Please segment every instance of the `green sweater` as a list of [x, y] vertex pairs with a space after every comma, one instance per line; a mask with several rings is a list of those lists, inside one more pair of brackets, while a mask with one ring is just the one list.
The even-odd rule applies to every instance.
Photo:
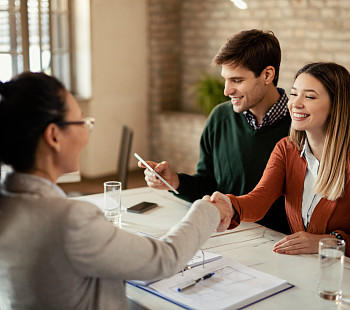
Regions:
[[[289, 114], [271, 125], [255, 130], [248, 123], [243, 114], [234, 112], [230, 100], [217, 106], [212, 112], [208, 119], [200, 141], [200, 156], [195, 175], [179, 174], [180, 184], [178, 189], [180, 198], [191, 201], [201, 198], [205, 195], [210, 194], [217, 190], [223, 193], [228, 193], [236, 195], [241, 195], [249, 193], [258, 183], [262, 175], [270, 155], [275, 145], [279, 140], [288, 135], [291, 120]], [[271, 228], [287, 233], [289, 232], [284, 209], [284, 202], [282, 198], [269, 212], [260, 223]], [[271, 215], [274, 209], [278, 209], [278, 214]]]

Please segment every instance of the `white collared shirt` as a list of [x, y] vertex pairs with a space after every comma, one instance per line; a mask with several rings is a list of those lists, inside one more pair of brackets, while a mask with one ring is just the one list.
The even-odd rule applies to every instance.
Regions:
[[307, 140], [306, 140], [302, 151], [300, 157], [304, 156], [307, 162], [307, 168], [304, 183], [302, 203], [302, 208], [301, 212], [303, 221], [305, 228], [307, 228], [309, 224], [311, 216], [316, 206], [323, 196], [315, 193], [313, 186], [315, 182], [317, 175], [319, 167], [319, 162], [314, 156], [311, 150]]
[[287, 104], [288, 102], [288, 98], [283, 88], [277, 88], [278, 91], [280, 95], [280, 97], [276, 103], [271, 107], [263, 117], [262, 120], [261, 124], [258, 124], [254, 114], [249, 110], [243, 112], [243, 114], [246, 119], [250, 125], [254, 130], [257, 130], [264, 127], [272, 125], [274, 123], [287, 115], [289, 112]]

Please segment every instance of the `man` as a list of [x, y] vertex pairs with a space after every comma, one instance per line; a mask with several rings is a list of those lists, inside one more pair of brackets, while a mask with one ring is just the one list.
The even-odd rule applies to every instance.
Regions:
[[[151, 161], [147, 162], [170, 184], [179, 191], [179, 197], [189, 201], [193, 201], [217, 190], [226, 193], [231, 193], [235, 195], [242, 195], [251, 191], [259, 181], [275, 144], [289, 133], [290, 121], [287, 105], [288, 99], [284, 90], [277, 87], [281, 57], [281, 52], [278, 40], [273, 33], [254, 29], [241, 32], [228, 39], [213, 59], [213, 64], [221, 66], [221, 74], [225, 81], [224, 94], [230, 97], [230, 101], [221, 104], [214, 108], [208, 119], [200, 140], [200, 156], [195, 175], [190, 175], [174, 172], [167, 162], [157, 163]], [[284, 207], [284, 198], [280, 197], [263, 219], [259, 223], [273, 229], [286, 233], [290, 233]], [[145, 169], [145, 176], [148, 186], [159, 189], [168, 189], [165, 185], [150, 172]], [[145, 167], [140, 163], [140, 167]]]

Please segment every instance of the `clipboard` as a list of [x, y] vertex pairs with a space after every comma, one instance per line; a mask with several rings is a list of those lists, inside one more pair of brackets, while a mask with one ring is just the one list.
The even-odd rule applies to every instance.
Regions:
[[[163, 280], [158, 281], [146, 286], [139, 285], [134, 283], [129, 283], [141, 289], [158, 296], [185, 309], [199, 309], [203, 310], [220, 309], [243, 309], [253, 304], [270, 297], [283, 292], [295, 286], [284, 280], [266, 273], [256, 270], [227, 258], [224, 258], [219, 260], [205, 264], [205, 270], [200, 266], [196, 267], [184, 272], [185, 277], [181, 278], [181, 273]], [[178, 292], [176, 288], [189, 279], [194, 279], [209, 272], [215, 272], [214, 276], [183, 292]]]

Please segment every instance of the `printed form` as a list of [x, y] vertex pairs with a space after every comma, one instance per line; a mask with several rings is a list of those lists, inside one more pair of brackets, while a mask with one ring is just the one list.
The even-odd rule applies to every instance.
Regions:
[[[160, 296], [190, 309], [225, 309], [234, 306], [237, 308], [245, 306], [284, 290], [293, 286], [284, 280], [251, 268], [227, 258], [222, 259], [206, 264], [204, 268], [200, 266], [187, 271], [182, 274], [180, 273], [166, 279], [154, 283], [148, 286], [158, 292]], [[209, 272], [214, 273], [212, 277], [198, 283], [185, 291], [179, 292], [178, 288], [195, 279], [199, 278]]]

